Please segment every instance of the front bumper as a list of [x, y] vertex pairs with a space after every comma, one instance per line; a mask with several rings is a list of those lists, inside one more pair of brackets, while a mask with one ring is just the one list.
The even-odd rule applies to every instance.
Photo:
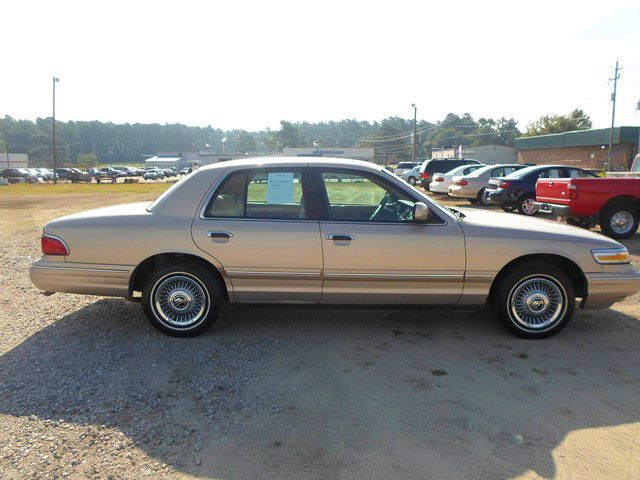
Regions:
[[588, 284], [588, 293], [586, 298], [582, 302], [581, 307], [585, 309], [591, 309], [606, 308], [617, 302], [635, 294], [640, 290], [640, 273], [635, 267], [631, 267], [630, 271], [622, 273], [613, 273], [609, 272], [585, 274]]
[[33, 284], [40, 290], [51, 292], [60, 292], [107, 296], [129, 297], [129, 280], [135, 267], [127, 266], [102, 265], [52, 261], [41, 258], [32, 264], [30, 271], [30, 278]]
[[570, 207], [566, 205], [553, 204], [544, 202], [533, 202], [534, 206], [537, 208], [540, 213], [563, 217], [570, 216]]

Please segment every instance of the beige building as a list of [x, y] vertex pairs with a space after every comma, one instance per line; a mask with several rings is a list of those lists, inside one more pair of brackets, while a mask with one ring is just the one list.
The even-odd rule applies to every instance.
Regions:
[[28, 167], [28, 154], [22, 153], [10, 153], [2, 152], [0, 155], [0, 169], [9, 168], [24, 168]]

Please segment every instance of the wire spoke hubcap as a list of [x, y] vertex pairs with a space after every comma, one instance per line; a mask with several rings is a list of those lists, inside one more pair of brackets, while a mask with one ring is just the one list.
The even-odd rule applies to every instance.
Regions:
[[632, 214], [630, 212], [622, 210], [615, 213], [612, 217], [610, 223], [612, 230], [618, 234], [624, 234], [629, 232], [632, 227], [634, 222]]
[[155, 286], [153, 298], [155, 309], [160, 317], [170, 325], [178, 327], [188, 327], [200, 321], [208, 308], [208, 297], [202, 284], [196, 279], [186, 274], [175, 274], [163, 278]]
[[536, 275], [525, 279], [516, 285], [512, 290], [509, 296], [509, 306], [511, 317], [520, 325], [533, 330], [539, 330], [547, 328], [561, 318], [566, 308], [566, 295], [562, 286], [549, 277]]
[[523, 210], [527, 215], [531, 215], [535, 213], [536, 209], [533, 203], [535, 201], [532, 199], [528, 199], [523, 202]]

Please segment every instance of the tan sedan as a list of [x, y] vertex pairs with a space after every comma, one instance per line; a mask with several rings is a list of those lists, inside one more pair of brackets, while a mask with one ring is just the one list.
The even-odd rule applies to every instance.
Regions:
[[377, 165], [350, 160], [280, 158], [233, 161], [204, 167], [183, 178], [152, 203], [121, 205], [75, 214], [52, 221], [45, 226], [42, 239], [43, 257], [31, 266], [31, 281], [43, 291], [117, 296], [140, 300], [152, 325], [171, 335], [195, 335], [212, 326], [222, 303], [371, 304], [417, 304], [482, 305], [489, 302], [498, 318], [513, 332], [524, 337], [544, 337], [560, 331], [571, 318], [577, 298], [582, 308], [604, 308], [636, 292], [640, 286], [640, 273], [631, 265], [628, 251], [616, 241], [592, 232], [539, 219], [509, 216], [487, 211], [447, 209]]

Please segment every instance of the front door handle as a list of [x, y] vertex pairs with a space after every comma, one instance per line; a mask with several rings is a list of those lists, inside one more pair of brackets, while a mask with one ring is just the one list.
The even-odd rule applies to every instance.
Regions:
[[354, 236], [350, 234], [326, 234], [325, 237], [327, 240], [340, 241], [350, 241], [354, 240]]
[[209, 231], [205, 234], [210, 238], [215, 238], [230, 239], [233, 235], [232, 233], [223, 231]]

